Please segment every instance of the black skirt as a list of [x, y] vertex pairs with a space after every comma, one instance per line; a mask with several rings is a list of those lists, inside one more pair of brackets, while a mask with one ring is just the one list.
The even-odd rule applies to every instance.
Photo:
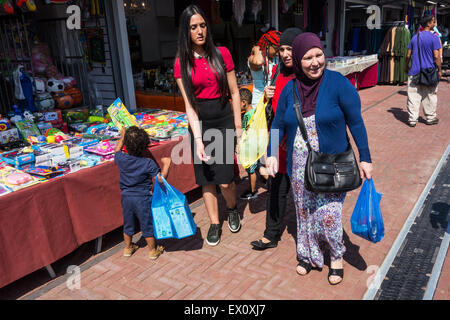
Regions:
[[197, 99], [199, 109], [198, 114], [202, 134], [202, 138], [206, 154], [212, 158], [206, 162], [201, 161], [197, 156], [195, 150], [195, 140], [191, 128], [189, 127], [192, 157], [193, 159], [196, 182], [199, 185], [222, 184], [228, 184], [232, 182], [234, 177], [234, 157], [236, 144], [234, 118], [230, 103], [228, 102], [222, 107], [220, 99]]

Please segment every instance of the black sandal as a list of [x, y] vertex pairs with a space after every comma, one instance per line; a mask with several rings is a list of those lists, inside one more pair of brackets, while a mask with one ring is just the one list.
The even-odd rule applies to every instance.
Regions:
[[298, 267], [299, 266], [305, 269], [306, 271], [306, 273], [304, 274], [299, 273], [297, 269], [296, 270], [297, 274], [302, 275], [300, 276], [304, 276], [306, 275], [312, 270], [312, 266], [311, 264], [306, 262], [302, 260], [301, 259], [298, 263]]
[[[334, 269], [330, 268], [329, 271], [328, 276], [328, 280], [331, 285], [336, 285], [342, 282], [343, 281], [344, 273], [344, 269]], [[335, 283], [331, 282], [330, 280], [330, 276], [337, 276], [341, 278], [341, 280]]]
[[264, 250], [269, 248], [273, 248], [277, 247], [277, 242], [271, 241], [267, 243], [265, 243], [260, 239], [256, 241], [252, 241], [251, 244], [255, 250]]

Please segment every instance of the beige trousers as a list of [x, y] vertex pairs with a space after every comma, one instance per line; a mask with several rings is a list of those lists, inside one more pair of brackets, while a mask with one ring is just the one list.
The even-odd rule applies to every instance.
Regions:
[[420, 106], [421, 102], [423, 105], [423, 109], [427, 122], [436, 118], [437, 100], [437, 85], [433, 87], [411, 84], [412, 76], [408, 76], [408, 87], [407, 91], [408, 95], [407, 106], [408, 115], [409, 115], [408, 121], [414, 123], [418, 121]]

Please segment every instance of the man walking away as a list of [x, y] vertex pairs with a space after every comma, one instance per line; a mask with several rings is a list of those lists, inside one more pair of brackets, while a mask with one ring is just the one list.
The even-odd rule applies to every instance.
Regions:
[[[424, 30], [420, 32], [419, 41], [419, 48], [417, 38], [419, 32], [413, 36], [408, 46], [405, 68], [405, 72], [408, 73], [408, 91], [407, 109], [409, 117], [408, 124], [411, 127], [415, 127], [418, 120], [421, 101], [423, 104], [423, 108], [426, 119], [426, 125], [432, 125], [437, 124], [439, 120], [436, 115], [437, 101], [437, 89], [438, 83], [434, 86], [427, 86], [419, 84], [415, 84], [412, 80], [415, 75], [419, 74], [421, 68], [438, 68], [439, 79], [442, 77], [440, 51], [441, 47], [441, 43], [438, 37], [432, 33], [435, 23], [435, 18], [432, 16], [424, 16], [421, 21], [421, 25]], [[410, 70], [409, 63], [412, 54], [412, 62]], [[420, 55], [421, 63], [419, 59], [419, 50], [420, 48]]]

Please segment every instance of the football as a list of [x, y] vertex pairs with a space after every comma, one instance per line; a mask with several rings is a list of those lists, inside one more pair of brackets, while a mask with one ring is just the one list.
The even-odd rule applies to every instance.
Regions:
[[47, 90], [48, 92], [53, 93], [60, 92], [64, 90], [65, 86], [63, 81], [52, 78], [51, 78], [49, 79], [48, 79], [46, 84]]

